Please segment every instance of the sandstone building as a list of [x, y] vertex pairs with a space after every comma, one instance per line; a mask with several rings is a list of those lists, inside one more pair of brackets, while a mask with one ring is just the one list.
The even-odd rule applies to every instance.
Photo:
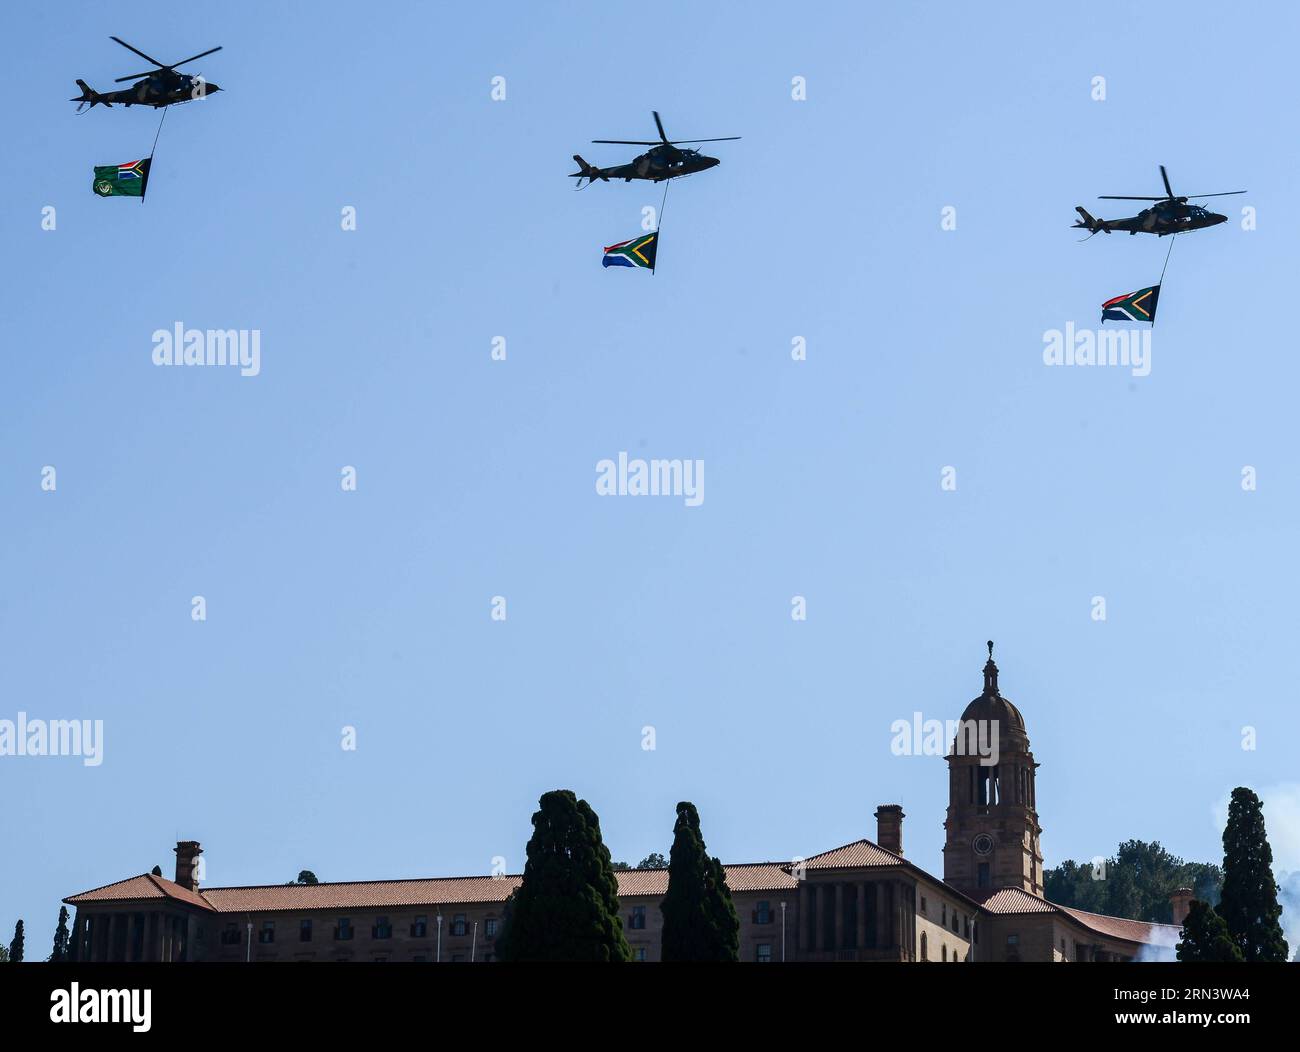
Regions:
[[[996, 763], [982, 763], [977, 749], [951, 748], [942, 880], [903, 857], [903, 808], [887, 803], [876, 809], [877, 834], [803, 859], [726, 866], [727, 879], [741, 923], [742, 961], [1118, 961], [1171, 956], [1180, 927], [1098, 915], [1053, 904], [1044, 898], [1034, 761], [1021, 712], [1001, 695], [990, 642], [982, 693], [964, 709], [960, 732], [994, 731], [999, 745]], [[74, 959], [96, 961], [347, 961], [448, 962], [491, 961], [505, 900], [520, 883], [520, 876], [484, 876], [200, 889], [195, 872], [201, 848], [194, 840], [177, 843], [175, 879], [145, 873], [64, 899], [77, 910], [71, 946]], [[667, 870], [631, 870], [617, 873], [623, 926], [636, 960], [658, 960]], [[1175, 922], [1185, 917], [1191, 892], [1181, 888], [1175, 896]]]

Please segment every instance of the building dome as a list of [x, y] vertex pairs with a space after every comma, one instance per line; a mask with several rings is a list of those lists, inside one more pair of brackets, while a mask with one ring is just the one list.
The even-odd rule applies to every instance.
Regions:
[[988, 641], [989, 658], [983, 670], [985, 682], [983, 693], [968, 704], [961, 716], [962, 722], [973, 721], [999, 724], [999, 736], [1005, 736], [1010, 732], [1027, 737], [1024, 719], [1017, 707], [1009, 700], [1000, 695], [997, 678], [999, 671], [992, 658], [993, 642]]
[[1009, 730], [1025, 736], [1026, 732], [1024, 720], [1019, 710], [1011, 701], [996, 694], [984, 694], [970, 702], [961, 715], [961, 721], [998, 722], [1000, 729], [999, 733], [1004, 736]]

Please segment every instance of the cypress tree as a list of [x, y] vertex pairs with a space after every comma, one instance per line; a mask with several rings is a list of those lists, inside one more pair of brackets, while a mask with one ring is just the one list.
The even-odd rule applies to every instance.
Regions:
[[24, 925], [21, 919], [16, 924], [14, 936], [9, 948], [9, 959], [10, 963], [20, 963], [23, 961], [24, 947]]
[[67, 961], [69, 953], [70, 937], [68, 926], [68, 912], [65, 904], [60, 909], [53, 945], [53, 949], [49, 961], [55, 963]]
[[739, 923], [726, 881], [724, 868], [718, 859], [709, 857], [701, 834], [699, 815], [693, 803], [682, 802], [677, 805], [677, 816], [668, 867], [669, 883], [661, 908], [664, 919], [661, 956], [663, 961], [737, 961], [739, 954]]
[[1222, 916], [1245, 961], [1287, 961], [1287, 946], [1279, 920], [1282, 911], [1278, 901], [1278, 888], [1271, 869], [1272, 853], [1267, 839], [1261, 801], [1249, 788], [1237, 787], [1232, 793], [1227, 822], [1223, 835], [1224, 853], [1224, 880], [1217, 912]]
[[1211, 906], [1198, 900], [1193, 900], [1183, 926], [1181, 937], [1176, 949], [1177, 960], [1181, 962], [1242, 962], [1242, 953], [1230, 935], [1226, 922]]
[[534, 830], [527, 847], [527, 857], [522, 882], [512, 898], [507, 924], [496, 945], [502, 961], [629, 961], [631, 956], [619, 913], [617, 886], [609, 851], [603, 842], [598, 817], [587, 802], [566, 789], [544, 793], [532, 818]]

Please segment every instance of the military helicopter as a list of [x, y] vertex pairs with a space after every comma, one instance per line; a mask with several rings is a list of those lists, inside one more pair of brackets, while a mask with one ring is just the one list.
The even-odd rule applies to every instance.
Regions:
[[111, 39], [156, 66], [158, 70], [117, 78], [116, 82], [139, 81], [133, 87], [104, 93], [97, 92], [81, 79], [76, 81], [83, 94], [70, 100], [81, 104], [77, 108], [78, 113], [99, 103], [110, 108], [116, 102], [128, 107], [138, 104], [160, 108], [177, 103], [184, 102], [221, 90], [217, 85], [201, 78], [177, 72], [177, 67], [221, 50], [220, 46], [169, 65], [160, 62], [113, 35]]
[[1139, 212], [1137, 216], [1122, 219], [1104, 220], [1095, 218], [1079, 205], [1075, 207], [1082, 219], [1074, 223], [1072, 228], [1081, 228], [1091, 231], [1089, 238], [1099, 232], [1128, 231], [1131, 235], [1143, 232], [1164, 236], [1217, 225], [1227, 221], [1227, 216], [1211, 212], [1201, 206], [1189, 204], [1189, 197], [1204, 198], [1247, 193], [1243, 190], [1201, 195], [1174, 196], [1164, 165], [1159, 165], [1166, 192], [1165, 197], [1145, 197], [1102, 195], [1098, 199], [1152, 201], [1157, 203]]
[[570, 176], [578, 179], [578, 189], [583, 189], [583, 179], [589, 187], [597, 179], [607, 182], [612, 178], [629, 182], [636, 179], [658, 182], [706, 170], [720, 164], [719, 159], [707, 156], [694, 149], [681, 150], [676, 147], [682, 144], [736, 140], [742, 137], [727, 137], [698, 140], [668, 141], [659, 113], [654, 110], [653, 115], [660, 137], [659, 141], [613, 140], [592, 140], [598, 144], [644, 145], [654, 147], [629, 163], [603, 169], [589, 164], [577, 154], [572, 157], [581, 169]]

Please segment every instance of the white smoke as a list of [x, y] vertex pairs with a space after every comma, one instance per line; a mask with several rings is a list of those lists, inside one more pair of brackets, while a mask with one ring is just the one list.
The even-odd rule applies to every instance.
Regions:
[[1140, 946], [1138, 954], [1133, 959], [1135, 963], [1172, 962], [1177, 960], [1176, 951], [1177, 944], [1180, 940], [1180, 929], [1175, 928], [1168, 932], [1162, 928], [1157, 930], [1153, 937], [1154, 942]]

